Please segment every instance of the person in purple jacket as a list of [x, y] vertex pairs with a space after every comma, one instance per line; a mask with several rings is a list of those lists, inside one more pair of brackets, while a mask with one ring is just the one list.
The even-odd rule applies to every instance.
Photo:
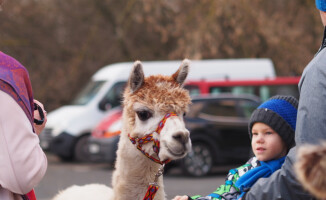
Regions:
[[32, 88], [27, 70], [18, 61], [11, 57], [0, 51], [0, 200], [37, 200], [33, 188], [38, 184], [45, 174], [47, 167], [47, 158], [40, 146], [38, 136], [45, 126], [46, 120], [46, 113], [42, 104], [33, 98]]

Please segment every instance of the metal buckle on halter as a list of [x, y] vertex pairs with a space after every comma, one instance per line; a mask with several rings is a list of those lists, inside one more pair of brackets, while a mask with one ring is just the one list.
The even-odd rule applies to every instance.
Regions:
[[157, 184], [158, 180], [158, 179], [162, 174], [163, 176], [164, 171], [165, 163], [163, 163], [156, 174], [155, 175], [154, 181], [151, 183], [148, 184], [151, 185], [158, 186], [158, 182]]

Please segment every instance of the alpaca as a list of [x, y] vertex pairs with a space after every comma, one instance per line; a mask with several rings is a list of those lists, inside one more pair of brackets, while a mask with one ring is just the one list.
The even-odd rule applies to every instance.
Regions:
[[317, 198], [326, 200], [326, 142], [324, 142], [320, 145], [305, 145], [299, 148], [297, 155], [297, 161], [295, 164], [295, 170], [299, 180], [305, 189], [306, 189]]
[[[189, 60], [185, 59], [179, 68], [173, 75], [169, 76], [156, 75], [145, 78], [141, 62], [136, 61], [131, 72], [123, 97], [123, 124], [117, 151], [117, 156], [112, 181], [113, 191], [107, 187], [105, 193], [109, 194], [105, 200], [116, 200], [143, 199], [149, 187], [150, 183], [158, 188], [157, 192], [153, 195], [155, 200], [161, 200], [166, 199], [163, 183], [162, 172], [164, 165], [171, 160], [183, 158], [191, 149], [190, 133], [185, 127], [183, 117], [186, 112], [191, 101], [188, 91], [182, 87], [185, 80], [188, 74], [189, 64]], [[83, 197], [75, 198], [74, 194], [78, 192], [82, 188], [74, 186], [67, 189], [59, 193], [53, 200], [83, 199]], [[100, 198], [95, 198], [100, 191], [95, 189], [94, 184], [83, 186], [83, 191], [94, 195], [92, 199], [103, 200]], [[63, 198], [67, 192], [69, 197]]]
[[53, 199], [54, 200], [105, 200], [110, 200], [113, 195], [113, 190], [110, 188], [102, 184], [86, 184], [88, 185], [80, 186], [74, 185], [64, 190], [59, 192]]

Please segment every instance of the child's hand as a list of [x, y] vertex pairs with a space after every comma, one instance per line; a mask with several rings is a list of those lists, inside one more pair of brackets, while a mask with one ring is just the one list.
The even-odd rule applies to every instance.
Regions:
[[171, 200], [188, 200], [188, 196], [184, 195], [185, 196], [179, 196], [173, 197], [175, 198]]

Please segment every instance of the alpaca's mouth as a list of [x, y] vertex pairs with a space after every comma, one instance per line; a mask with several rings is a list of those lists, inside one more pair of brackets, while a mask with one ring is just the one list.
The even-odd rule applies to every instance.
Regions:
[[175, 157], [183, 157], [186, 153], [186, 151], [184, 149], [180, 151], [179, 149], [176, 150], [175, 148], [171, 148], [164, 142], [163, 144], [164, 146], [171, 155]]
[[180, 153], [176, 153], [171, 150], [172, 149], [167, 148], [168, 152], [172, 155], [176, 157], [181, 157], [186, 153], [183, 151]]

